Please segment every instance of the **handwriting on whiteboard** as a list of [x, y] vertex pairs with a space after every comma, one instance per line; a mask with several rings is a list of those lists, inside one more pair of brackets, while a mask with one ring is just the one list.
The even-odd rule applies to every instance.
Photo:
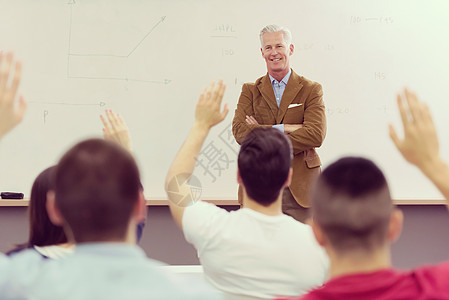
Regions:
[[389, 16], [377, 17], [368, 17], [354, 16], [350, 16], [349, 24], [361, 24], [365, 23], [365, 24], [369, 23], [376, 24], [390, 24], [394, 23], [394, 21], [393, 17]]

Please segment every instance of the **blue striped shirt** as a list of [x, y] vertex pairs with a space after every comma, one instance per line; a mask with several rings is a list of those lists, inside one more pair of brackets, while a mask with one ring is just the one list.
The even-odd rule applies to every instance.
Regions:
[[[291, 68], [289, 71], [283, 79], [279, 82], [273, 77], [269, 74], [269, 75], [273, 88], [278, 108], [280, 105], [280, 103], [287, 84], [291, 74]], [[278, 125], [273, 125], [272, 127], [281, 131], [284, 132], [284, 124], [276, 124]]]

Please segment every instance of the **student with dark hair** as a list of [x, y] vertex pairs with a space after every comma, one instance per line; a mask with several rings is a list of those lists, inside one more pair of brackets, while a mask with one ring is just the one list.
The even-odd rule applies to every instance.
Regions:
[[291, 166], [292, 150], [290, 140], [277, 130], [272, 128], [258, 128], [248, 133], [239, 151], [237, 180], [244, 189], [243, 208], [237, 211], [229, 212], [212, 204], [201, 201], [195, 202], [194, 193], [195, 186], [190, 185], [191, 177], [200, 150], [211, 128], [225, 119], [228, 111], [226, 105], [223, 111], [220, 109], [225, 87], [221, 81], [216, 84], [212, 84], [202, 93], [196, 106], [195, 121], [187, 138], [173, 162], [166, 177], [166, 189], [172, 214], [176, 222], [183, 230], [186, 240], [196, 248], [207, 280], [232, 299], [252, 299], [256, 298], [269, 299], [281, 295], [289, 296], [304, 292], [321, 284], [326, 277], [328, 264], [326, 256], [315, 240], [310, 226], [301, 223], [282, 213], [282, 190], [289, 185], [292, 174]]
[[32, 248], [46, 258], [58, 258], [63, 257], [73, 251], [73, 245], [68, 242], [62, 227], [54, 225], [50, 220], [47, 213], [46, 206], [47, 193], [51, 189], [52, 173], [56, 167], [50, 167], [41, 172], [34, 181], [31, 191], [28, 209], [29, 219], [29, 237], [27, 242], [19, 245], [14, 249], [8, 252], [7, 255], [15, 254], [25, 249]]
[[[135, 245], [136, 237], [136, 225], [141, 220], [145, 210], [145, 202], [143, 198], [138, 168], [132, 156], [120, 146], [108, 141], [94, 139], [81, 142], [68, 151], [61, 159], [55, 169], [54, 190], [49, 192], [47, 202], [49, 217], [54, 224], [63, 226], [67, 239], [77, 245], [73, 254], [59, 260], [46, 260], [34, 250], [26, 250], [9, 258], [0, 254], [0, 299], [109, 299], [221, 299], [221, 295], [204, 283], [178, 278], [162, 270], [158, 262], [147, 259], [145, 253]], [[0, 138], [21, 121], [26, 105], [22, 97], [18, 107], [14, 102], [20, 78], [20, 64], [15, 65], [15, 76], [11, 79], [12, 54], [6, 55], [6, 63], [0, 51]]]
[[63, 227], [68, 239], [76, 244], [73, 254], [60, 260], [48, 260], [44, 263], [36, 258], [36, 254], [25, 251], [12, 257], [8, 281], [0, 293], [5, 298], [62, 299], [217, 299], [218, 295], [212, 288], [198, 282], [181, 282], [158, 268], [160, 263], [147, 259], [143, 250], [136, 246], [136, 226], [145, 210], [145, 202], [142, 194], [138, 167], [132, 156], [121, 147], [111, 142], [98, 139], [91, 139], [79, 143], [69, 150], [60, 160], [55, 169], [54, 190], [49, 192], [47, 201], [48, 213], [52, 222]]
[[[100, 115], [101, 120], [104, 126], [103, 131], [103, 135], [105, 140], [111, 141], [116, 143], [121, 146], [131, 154], [133, 154], [132, 144], [130, 135], [128, 127], [121, 115], [112, 113], [112, 110], [106, 110], [105, 115], [106, 116]], [[138, 243], [141, 239], [145, 225], [146, 219], [146, 211], [142, 219], [142, 220], [138, 222], [137, 227], [137, 241]], [[141, 191], [143, 192], [144, 189], [142, 184], [140, 184]]]
[[[327, 167], [317, 182], [315, 191], [312, 197], [314, 210], [314, 222], [320, 225], [327, 233], [327, 237], [339, 253], [348, 253], [357, 248], [366, 252], [376, 251], [379, 247], [383, 247], [388, 235], [388, 226], [390, 219], [394, 220], [394, 225], [399, 224], [402, 219], [401, 211], [394, 208], [391, 198], [387, 182], [382, 172], [372, 161], [357, 157], [345, 157]], [[325, 203], [325, 199], [331, 199], [330, 203]]]
[[265, 128], [257, 128], [248, 133], [241, 146], [238, 157], [238, 166], [240, 178], [243, 183], [247, 196], [263, 206], [268, 206], [276, 201], [289, 176], [291, 171], [292, 150], [290, 141], [281, 133]]
[[[433, 266], [426, 266], [404, 272], [393, 269], [391, 265], [390, 244], [399, 237], [402, 227], [403, 215], [392, 203], [386, 179], [379, 168], [372, 162], [366, 159], [354, 157], [345, 157], [327, 167], [320, 176], [312, 194], [312, 202], [313, 230], [317, 240], [326, 250], [330, 259], [330, 280], [322, 286], [299, 298], [306, 300], [333, 299], [340, 300], [365, 299], [449, 299], [449, 261]], [[429, 110], [414, 94], [405, 90], [406, 106], [398, 95], [398, 102], [404, 127], [405, 136], [403, 140], [399, 139], [393, 127], [390, 127], [390, 136], [406, 160], [418, 167], [439, 189], [445, 197], [449, 200], [449, 166], [440, 158], [437, 134]]]
[[[54, 225], [50, 220], [47, 213], [46, 205], [48, 192], [51, 188], [55, 167], [50, 167], [40, 173], [34, 182], [32, 187], [29, 204], [29, 237], [28, 242], [19, 245], [7, 253], [7, 255], [12, 255], [29, 248], [32, 248], [42, 255], [43, 257], [57, 259], [73, 252], [73, 244], [68, 242], [62, 227]], [[111, 110], [107, 110], [105, 116], [100, 116], [104, 126], [103, 131], [105, 139], [112, 141], [121, 146], [130, 153], [132, 153], [131, 142], [128, 129], [122, 117], [113, 113]], [[137, 241], [139, 241], [142, 235], [144, 224], [143, 220], [137, 224]]]
[[[49, 201], [50, 216], [53, 222], [64, 226], [76, 242], [81, 243], [93, 241], [126, 241], [129, 222], [133, 221], [133, 213], [142, 212], [143, 208], [143, 200], [140, 190], [139, 172], [136, 164], [130, 155], [125, 155], [118, 146], [98, 140], [89, 140], [80, 143], [67, 152], [61, 159], [55, 171], [54, 192], [50, 194]], [[135, 237], [131, 237], [135, 242]]]

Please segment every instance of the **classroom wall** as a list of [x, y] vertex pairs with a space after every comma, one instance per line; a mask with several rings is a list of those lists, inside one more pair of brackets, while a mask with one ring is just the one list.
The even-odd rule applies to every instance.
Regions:
[[[445, 206], [441, 205], [401, 205], [405, 218], [403, 233], [399, 240], [392, 246], [393, 265], [398, 268], [407, 269], [423, 264], [437, 263], [449, 259], [449, 214]], [[181, 232], [174, 223], [166, 206], [149, 206], [147, 224], [140, 244], [149, 257], [174, 265], [190, 265], [199, 263], [194, 248], [185, 241]], [[28, 230], [27, 228], [26, 207], [0, 207], [0, 251], [5, 252], [12, 244], [22, 242], [26, 239]], [[228, 210], [238, 208], [235, 206], [227, 206]]]

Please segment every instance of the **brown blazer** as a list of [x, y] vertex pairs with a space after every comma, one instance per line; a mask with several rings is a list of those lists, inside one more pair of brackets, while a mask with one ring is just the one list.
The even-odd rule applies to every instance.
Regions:
[[[268, 74], [258, 79], [253, 83], [247, 83], [243, 85], [242, 90], [232, 124], [232, 131], [237, 142], [241, 144], [244, 138], [249, 131], [258, 126], [271, 126], [277, 124], [303, 124], [303, 127], [287, 135], [292, 142], [294, 157], [292, 162], [293, 174], [290, 190], [296, 201], [303, 207], [309, 207], [308, 193], [311, 181], [320, 174], [321, 161], [314, 147], [320, 147], [324, 140], [326, 132], [325, 106], [322, 98], [323, 94], [321, 85], [296, 74], [293, 70], [281, 99], [280, 107], [278, 108], [270, 79]], [[248, 125], [245, 120], [246, 115], [254, 117], [260, 125]], [[241, 204], [243, 194], [239, 190], [239, 200]], [[301, 104], [298, 106], [287, 108], [292, 104]]]

